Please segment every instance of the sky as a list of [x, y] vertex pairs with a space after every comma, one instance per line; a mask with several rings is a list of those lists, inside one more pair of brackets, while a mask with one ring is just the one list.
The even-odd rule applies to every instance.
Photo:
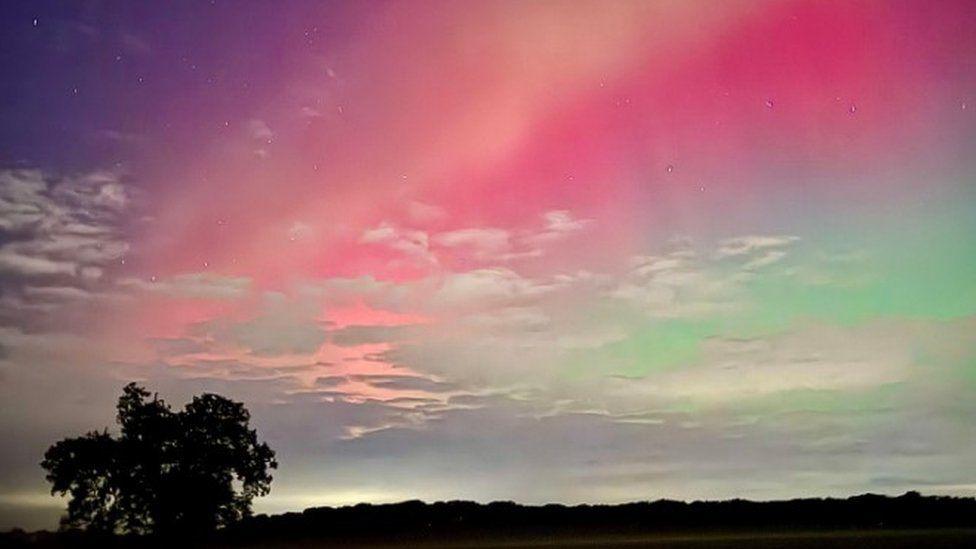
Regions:
[[743, 1], [235, 2], [3, 2], [0, 18], [0, 527], [54, 528], [64, 502], [51, 496], [38, 461], [56, 439], [113, 426], [115, 399], [135, 379], [177, 407], [203, 391], [242, 400], [281, 463], [270, 495], [255, 502], [257, 512], [404, 499], [588, 503], [659, 499], [776, 498], [905, 492], [976, 495], [976, 4], [966, 1]]

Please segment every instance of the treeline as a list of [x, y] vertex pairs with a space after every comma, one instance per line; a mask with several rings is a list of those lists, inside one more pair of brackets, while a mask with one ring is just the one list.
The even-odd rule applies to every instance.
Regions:
[[508, 502], [478, 503], [463, 501], [428, 503], [413, 501], [383, 505], [364, 504], [338, 508], [323, 507], [272, 516], [255, 516], [223, 532], [221, 536], [230, 541], [321, 539], [326, 538], [340, 540], [365, 539], [437, 540], [444, 539], [600, 535], [717, 531], [960, 528], [976, 527], [976, 499], [938, 496], [922, 496], [914, 491], [897, 497], [868, 494], [844, 499], [797, 499], [785, 501], [756, 502], [744, 500], [688, 502], [665, 500], [614, 505], [559, 505], [529, 506]]
[[[338, 546], [353, 542], [379, 542], [393, 540], [407, 542], [521, 538], [637, 535], [658, 533], [749, 532], [871, 529], [976, 528], [976, 498], [925, 496], [910, 492], [897, 497], [868, 494], [842, 499], [800, 499], [764, 502], [743, 500], [686, 502], [665, 500], [614, 505], [557, 505], [529, 506], [508, 502], [479, 503], [464, 501], [428, 503], [417, 501], [378, 505], [366, 504], [337, 508], [321, 507], [273, 516], [258, 515], [221, 530], [205, 541], [205, 545], [264, 545], [312, 540]], [[6, 534], [6, 541], [20, 541], [30, 545], [61, 546], [58, 542], [92, 540], [80, 532], [55, 534]], [[144, 546], [150, 539], [131, 537], [98, 540], [100, 546]]]

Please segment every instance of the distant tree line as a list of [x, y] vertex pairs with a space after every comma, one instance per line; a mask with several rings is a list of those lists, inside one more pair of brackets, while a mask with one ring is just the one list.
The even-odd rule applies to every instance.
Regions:
[[561, 505], [527, 506], [509, 502], [479, 503], [463, 501], [428, 503], [413, 501], [384, 505], [363, 504], [339, 508], [324, 507], [273, 516], [258, 515], [222, 532], [226, 540], [286, 540], [290, 539], [377, 540], [437, 540], [463, 538], [518, 538], [548, 536], [555, 537], [678, 532], [727, 531], [964, 528], [976, 528], [976, 498], [922, 496], [914, 491], [897, 497], [868, 494], [844, 499], [800, 499], [764, 502], [743, 500], [686, 502], [665, 500], [614, 505]]

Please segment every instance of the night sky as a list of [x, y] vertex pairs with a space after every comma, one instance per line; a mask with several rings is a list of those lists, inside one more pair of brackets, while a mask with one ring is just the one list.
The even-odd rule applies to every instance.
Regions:
[[56, 439], [114, 425], [114, 402], [127, 381], [138, 380], [176, 406], [206, 390], [244, 401], [280, 461], [271, 495], [256, 502], [257, 512], [418, 498], [576, 503], [668, 498], [771, 498], [905, 492], [976, 495], [976, 5], [966, 1], [778, 1], [302, 2], [57, 2], [0, 2], [0, 527], [54, 528], [64, 501], [51, 497], [38, 461]]

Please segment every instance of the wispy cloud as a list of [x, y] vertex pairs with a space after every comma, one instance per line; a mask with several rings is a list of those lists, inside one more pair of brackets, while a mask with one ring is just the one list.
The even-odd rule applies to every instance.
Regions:
[[225, 276], [206, 272], [177, 274], [171, 277], [152, 279], [148, 280], [129, 277], [119, 279], [117, 283], [120, 287], [145, 292], [156, 293], [173, 297], [204, 299], [232, 299], [239, 298], [247, 294], [251, 285], [251, 280], [246, 277]]
[[130, 209], [131, 195], [120, 173], [112, 171], [96, 171], [70, 176], [56, 176], [37, 170], [7, 170], [0, 170], [0, 276], [5, 289], [3, 298], [9, 302], [16, 301], [29, 308], [36, 305], [38, 309], [50, 310], [84, 301], [81, 297], [103, 296], [109, 291], [102, 275], [119, 264], [131, 246], [122, 231]]

